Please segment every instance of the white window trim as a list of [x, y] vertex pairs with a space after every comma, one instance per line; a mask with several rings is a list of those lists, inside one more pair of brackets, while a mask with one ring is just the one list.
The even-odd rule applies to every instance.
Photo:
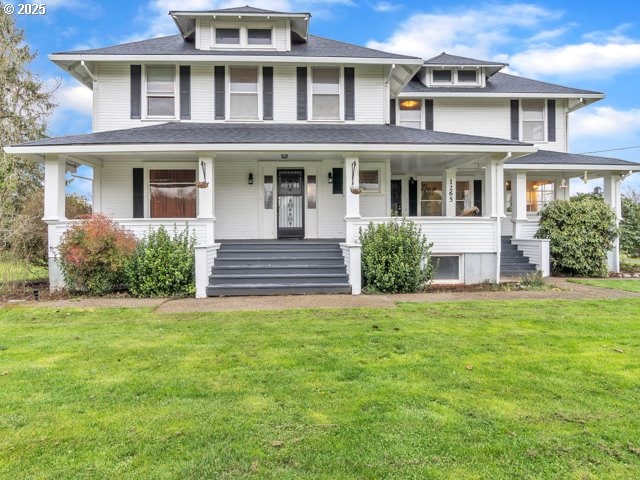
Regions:
[[377, 166], [373, 167], [368, 167], [366, 164], [360, 163], [360, 167], [358, 170], [358, 175], [362, 171], [377, 171], [378, 175], [378, 190], [362, 190], [361, 195], [380, 195], [384, 193], [382, 185], [383, 185], [382, 169]]
[[147, 68], [150, 66], [168, 66], [166, 64], [150, 63], [143, 65], [141, 79], [141, 87], [143, 100], [142, 103], [142, 119], [151, 120], [174, 120], [179, 118], [179, 109], [180, 105], [179, 92], [179, 64], [169, 65], [170, 66], [174, 66], [174, 116], [163, 116], [149, 115], [148, 110], [147, 74]]
[[[307, 99], [307, 108], [309, 113], [308, 118], [310, 122], [327, 123], [344, 122], [344, 68], [339, 65], [313, 65], [308, 67], [307, 82], [307, 88], [308, 92]], [[314, 119], [313, 110], [313, 68], [337, 68], [339, 73], [339, 80], [338, 91], [339, 101], [338, 108], [339, 117], [335, 119]]]
[[447, 284], [458, 284], [463, 283], [464, 279], [464, 262], [465, 254], [449, 254], [451, 253], [441, 254], [433, 251], [430, 255], [431, 257], [435, 256], [440, 257], [459, 257], [458, 267], [458, 279], [438, 280], [434, 279], [433, 283], [442, 285]]
[[[440, 182], [442, 190], [442, 197], [441, 201], [442, 205], [441, 211], [441, 215], [436, 217], [426, 217], [431, 218], [446, 217], [446, 197], [444, 187], [445, 182], [443, 177], [430, 175], [430, 176], [417, 176], [418, 188], [417, 209], [420, 217], [425, 215], [421, 215], [422, 195], [421, 183], [424, 181], [431, 182]], [[470, 195], [473, 201], [474, 197], [475, 199], [474, 180], [479, 179], [473, 176], [465, 175], [456, 177], [456, 182], [462, 181], [469, 182]], [[462, 217], [456, 216], [455, 218], [464, 218]], [[456, 200], [456, 205], [458, 200]]]
[[[263, 121], [263, 68], [259, 65], [225, 65], [225, 122], [259, 122]], [[231, 85], [230, 70], [233, 67], [256, 67], [258, 75], [257, 96], [258, 106], [257, 110], [258, 114], [256, 119], [231, 118], [231, 94], [230, 83]], [[244, 92], [248, 94], [254, 94], [251, 92]]]
[[[424, 98], [397, 98], [395, 103], [396, 113], [396, 125], [401, 126], [401, 121], [400, 117], [401, 113], [400, 104], [403, 100], [416, 100], [421, 102], [420, 115], [421, 115], [420, 124], [420, 129], [424, 129], [426, 128], [425, 124], [426, 120], [425, 115]], [[405, 127], [408, 128], [413, 128], [411, 127]]]
[[[450, 67], [442, 68], [434, 67], [430, 69], [429, 78], [430, 84], [433, 86], [449, 86], [472, 87], [482, 86], [482, 80], [483, 68], [460, 68]], [[460, 82], [458, 76], [458, 71], [470, 71], [472, 70], [476, 72], [476, 82]], [[452, 73], [450, 82], [442, 81], [436, 81], [433, 75], [435, 71], [440, 71], [443, 70], [450, 70]]]
[[[144, 190], [143, 194], [144, 202], [144, 219], [168, 220], [172, 219], [165, 219], [150, 216], [151, 189], [150, 180], [150, 170], [196, 170], [196, 182], [198, 179], [198, 163], [186, 162], [182, 163], [178, 162], [145, 162], [144, 167], [144, 175], [143, 179], [144, 183]], [[199, 211], [199, 196], [196, 191], [196, 219]], [[179, 219], [182, 220], [190, 217], [185, 217]]]
[[524, 142], [529, 142], [539, 144], [544, 143], [548, 143], [548, 103], [546, 99], [524, 99], [527, 100], [538, 100], [542, 101], [543, 107], [543, 140], [528, 140], [524, 138], [524, 111], [522, 105], [522, 98], [519, 101], [519, 138]]
[[[215, 49], [219, 50], [224, 49], [261, 50], [272, 50], [276, 48], [276, 31], [275, 24], [270, 22], [264, 23], [265, 22], [247, 24], [235, 23], [214, 23], [210, 26], [211, 38], [211, 49]], [[258, 44], [248, 44], [248, 29], [271, 29], [271, 44], [266, 44], [262, 45]], [[216, 28], [225, 29], [238, 29], [240, 37], [239, 44], [216, 43]]]

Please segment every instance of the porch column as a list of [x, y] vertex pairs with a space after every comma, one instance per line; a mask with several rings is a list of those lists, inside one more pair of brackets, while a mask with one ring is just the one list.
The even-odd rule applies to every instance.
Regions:
[[[604, 183], [603, 196], [605, 201], [614, 211], [616, 219], [616, 224], [618, 226], [622, 217], [621, 196], [621, 182], [620, 175], [611, 173], [604, 176]], [[620, 271], [619, 238], [616, 238], [613, 248], [609, 252], [608, 256], [609, 270], [616, 273]]]
[[101, 198], [101, 166], [94, 165], [92, 168], [93, 172], [92, 189], [92, 213], [99, 213], [102, 211]]
[[501, 209], [502, 202], [499, 199], [504, 196], [503, 165], [501, 161], [496, 160], [492, 160], [487, 162], [485, 169], [485, 188], [488, 193], [487, 198], [489, 200], [485, 208], [485, 216], [491, 217], [495, 219], [495, 244], [496, 260], [495, 281], [500, 284], [501, 266], [501, 248], [502, 244], [501, 237], [501, 217], [503, 213]]
[[445, 216], [450, 217], [456, 217], [456, 182], [457, 168], [450, 168], [445, 170], [444, 180], [445, 190]]
[[346, 213], [345, 217], [346, 225], [346, 244], [355, 243], [357, 240], [358, 232], [354, 231], [354, 228], [350, 220], [357, 220], [361, 218], [360, 211], [360, 195], [352, 193], [351, 188], [359, 188], [359, 156], [345, 156], [344, 177], [346, 181], [345, 195], [346, 205]]
[[45, 168], [44, 205], [44, 221], [66, 221], [65, 210], [65, 183], [66, 163], [63, 157], [55, 155], [46, 155], [44, 164]]
[[215, 155], [208, 153], [200, 153], [198, 156], [198, 182], [208, 182], [207, 188], [198, 188], [198, 204], [197, 219], [209, 220], [206, 224], [206, 246], [212, 245], [215, 239], [214, 234], [214, 224], [215, 220], [214, 209], [214, 184], [215, 180], [214, 169], [214, 161]]
[[527, 179], [526, 172], [517, 172], [512, 177], [512, 219], [514, 223], [513, 238], [520, 238], [520, 230], [519, 225], [527, 222], [526, 202], [527, 190]]

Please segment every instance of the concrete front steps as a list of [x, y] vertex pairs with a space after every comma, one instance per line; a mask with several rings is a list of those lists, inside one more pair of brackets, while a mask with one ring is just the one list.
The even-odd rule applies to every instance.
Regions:
[[524, 256], [524, 254], [511, 242], [512, 237], [503, 236], [501, 239], [501, 260], [500, 269], [501, 277], [519, 277], [522, 275], [532, 273], [536, 271], [536, 266], [530, 263], [529, 258]]
[[286, 240], [272, 241], [222, 241], [210, 276], [207, 296], [271, 295], [288, 294], [308, 294], [351, 293], [341, 248], [338, 241]]

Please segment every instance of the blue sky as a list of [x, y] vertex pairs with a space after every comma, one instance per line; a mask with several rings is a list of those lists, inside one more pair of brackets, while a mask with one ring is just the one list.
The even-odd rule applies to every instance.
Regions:
[[[567, 0], [563, 2], [495, 2], [336, 0], [261, 0], [248, 3], [255, 7], [289, 11], [311, 11], [311, 33], [344, 41], [400, 53], [429, 57], [444, 51], [464, 56], [508, 62], [513, 73], [564, 85], [604, 92], [607, 98], [573, 114], [570, 121], [571, 151], [577, 153], [640, 146], [640, 6], [628, 0]], [[46, 55], [53, 52], [105, 46], [135, 40], [176, 33], [175, 26], [167, 14], [170, 9], [208, 9], [244, 5], [249, 0], [153, 0], [143, 1], [45, 0], [48, 12], [43, 16], [16, 16], [19, 26], [25, 29], [28, 41], [40, 54], [33, 67], [45, 80], [62, 82], [56, 97], [60, 106], [50, 122], [50, 135], [90, 132], [91, 128], [91, 92], [48, 61]], [[599, 154], [640, 162], [640, 147]], [[640, 188], [640, 173], [625, 181], [625, 185]]]

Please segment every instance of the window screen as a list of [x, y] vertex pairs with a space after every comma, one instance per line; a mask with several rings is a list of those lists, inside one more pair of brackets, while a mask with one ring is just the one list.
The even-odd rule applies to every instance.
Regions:
[[437, 83], [451, 83], [452, 81], [452, 71], [450, 70], [434, 70], [433, 73], [433, 81]]
[[240, 30], [236, 28], [217, 28], [215, 31], [216, 40], [216, 44], [227, 44], [236, 45], [240, 43]]
[[258, 119], [258, 71], [257, 67], [230, 67], [230, 119]]
[[175, 114], [175, 67], [171, 66], [148, 66], [146, 69], [147, 91], [147, 116], [169, 116], [173, 117]]
[[474, 70], [458, 70], [457, 75], [458, 73], [458, 82], [461, 83], [477, 83], [477, 72]]
[[272, 29], [248, 29], [248, 45], [271, 45], [272, 41]]
[[340, 118], [340, 76], [338, 68], [328, 67], [314, 67], [312, 70], [312, 103], [313, 119], [320, 120], [336, 120]]

